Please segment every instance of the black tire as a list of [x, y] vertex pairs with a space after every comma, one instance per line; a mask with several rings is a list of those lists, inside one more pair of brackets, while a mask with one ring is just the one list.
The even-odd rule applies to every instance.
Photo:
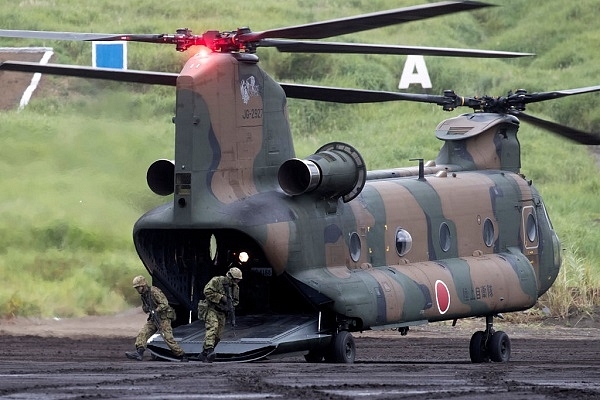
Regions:
[[304, 356], [305, 360], [309, 363], [319, 363], [323, 361], [324, 355], [323, 351], [321, 350], [311, 350], [305, 355]]
[[327, 362], [351, 364], [354, 363], [356, 352], [355, 342], [350, 332], [346, 331], [341, 331], [335, 335], [330, 345], [329, 351], [325, 358]]
[[509, 337], [505, 332], [501, 331], [496, 331], [492, 336], [489, 345], [489, 349], [491, 360], [494, 362], [508, 362], [510, 358], [511, 352], [511, 343]]
[[473, 335], [470, 341], [470, 345], [469, 349], [470, 353], [470, 358], [472, 363], [479, 363], [488, 362], [490, 358], [485, 343], [485, 332], [481, 331], [476, 331]]

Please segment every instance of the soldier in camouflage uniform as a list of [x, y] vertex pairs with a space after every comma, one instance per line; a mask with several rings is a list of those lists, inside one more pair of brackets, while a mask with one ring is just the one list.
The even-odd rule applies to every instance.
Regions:
[[223, 331], [228, 311], [228, 293], [231, 297], [233, 308], [239, 304], [239, 288], [238, 284], [242, 277], [242, 273], [240, 269], [236, 267], [231, 267], [225, 276], [217, 276], [212, 278], [207, 284], [204, 289], [204, 293], [206, 300], [207, 308], [204, 316], [199, 316], [204, 318], [206, 331], [203, 348], [203, 352], [199, 355], [202, 361], [213, 362], [216, 356], [214, 349], [220, 340]]
[[175, 356], [179, 358], [183, 361], [187, 361], [187, 357], [183, 350], [174, 339], [171, 323], [176, 317], [175, 312], [170, 306], [166, 297], [162, 291], [157, 287], [153, 286], [149, 286], [146, 280], [143, 276], [136, 276], [133, 281], [133, 286], [141, 296], [142, 302], [142, 308], [144, 312], [149, 314], [147, 321], [138, 334], [135, 343], [136, 351], [126, 352], [126, 356], [131, 359], [143, 360], [143, 355], [146, 348], [147, 340], [159, 330], [165, 342], [169, 347]]

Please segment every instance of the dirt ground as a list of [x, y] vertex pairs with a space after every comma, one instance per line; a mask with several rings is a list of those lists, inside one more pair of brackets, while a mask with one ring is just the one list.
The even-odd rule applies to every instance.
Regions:
[[[83, 398], [156, 399], [363, 399], [481, 399], [600, 399], [600, 326], [595, 319], [573, 320], [568, 327], [558, 324], [521, 325], [496, 323], [495, 329], [505, 331], [512, 340], [512, 357], [509, 363], [472, 364], [469, 360], [469, 341], [473, 332], [485, 328], [482, 320], [459, 321], [456, 327], [448, 325], [428, 325], [413, 328], [406, 337], [394, 331], [372, 331], [354, 335], [357, 349], [356, 363], [351, 365], [308, 364], [301, 354], [243, 364], [151, 361], [139, 362], [125, 359], [124, 352], [132, 349], [135, 335], [146, 319], [140, 310], [136, 309], [115, 316], [68, 319], [22, 319], [0, 320], [0, 399], [79, 399]], [[31, 74], [0, 72], [0, 82], [3, 92], [0, 98], [0, 110], [17, 107], [21, 96], [31, 79]], [[32, 61], [40, 55], [19, 55], [0, 53], [0, 62], [7, 59]]]
[[[14, 109], [18, 107], [24, 92], [30, 84], [34, 74], [8, 71], [0, 71], [0, 86], [2, 89], [2, 96], [0, 96], [0, 110]], [[8, 60], [13, 61], [20, 61], [39, 62], [43, 55], [43, 52], [17, 53], [11, 52], [0, 48], [0, 63]]]
[[484, 321], [479, 319], [459, 321], [457, 326], [433, 324], [412, 328], [406, 337], [395, 331], [372, 331], [356, 334], [357, 360], [353, 365], [307, 364], [302, 355], [244, 363], [216, 363], [151, 361], [148, 355], [143, 363], [124, 358], [124, 352], [132, 349], [134, 337], [146, 318], [138, 308], [115, 316], [56, 320], [24, 319], [0, 320], [0, 399], [73, 399], [84, 398], [207, 399], [261, 399], [274, 398], [297, 399], [386, 399], [405, 398], [504, 399], [600, 399], [600, 330], [596, 327], [573, 327], [495, 323], [495, 328], [506, 332], [512, 340], [512, 357], [509, 363], [472, 364], [469, 360], [469, 341], [473, 331], [484, 328]]

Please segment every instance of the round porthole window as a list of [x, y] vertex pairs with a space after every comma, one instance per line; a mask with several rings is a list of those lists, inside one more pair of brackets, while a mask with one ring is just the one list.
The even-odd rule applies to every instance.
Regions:
[[484, 242], [487, 247], [491, 247], [494, 243], [494, 237], [495, 235], [494, 226], [492, 222], [489, 218], [486, 218], [484, 222], [483, 231], [483, 236]]
[[400, 256], [406, 255], [410, 250], [412, 246], [412, 238], [409, 232], [402, 228], [397, 228], [396, 232], [395, 241], [397, 254]]
[[361, 253], [361, 241], [359, 235], [355, 232], [353, 232], [350, 236], [349, 249], [350, 247], [350, 254], [352, 261], [356, 262], [360, 259]]
[[443, 251], [446, 252], [450, 249], [452, 240], [451, 236], [450, 229], [447, 223], [445, 223], [445, 222], [441, 224], [440, 229], [440, 239], [439, 237], [440, 242], [440, 246]]
[[535, 242], [537, 238], [537, 225], [536, 220], [533, 214], [530, 214], [527, 216], [526, 227], [527, 236], [530, 242]]

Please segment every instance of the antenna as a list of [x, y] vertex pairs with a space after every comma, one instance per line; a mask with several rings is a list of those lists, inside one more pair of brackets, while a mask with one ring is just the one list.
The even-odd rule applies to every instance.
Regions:
[[419, 161], [419, 172], [418, 179], [419, 181], [423, 181], [427, 180], [424, 178], [424, 159], [422, 158], [412, 158], [414, 159], [409, 159], [409, 161]]

